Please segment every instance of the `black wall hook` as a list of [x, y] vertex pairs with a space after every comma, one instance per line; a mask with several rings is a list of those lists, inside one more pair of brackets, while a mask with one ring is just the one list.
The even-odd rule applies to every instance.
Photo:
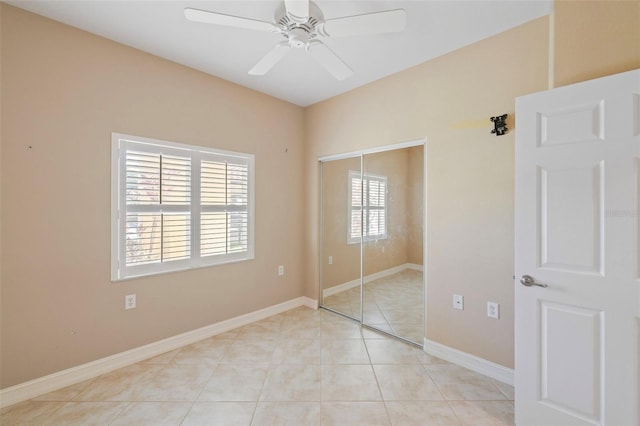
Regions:
[[507, 133], [508, 129], [506, 126], [506, 120], [508, 116], [508, 114], [503, 114], [503, 115], [492, 117], [490, 117], [491, 122], [495, 123], [494, 124], [494, 129], [490, 131], [492, 134], [496, 134], [498, 137]]

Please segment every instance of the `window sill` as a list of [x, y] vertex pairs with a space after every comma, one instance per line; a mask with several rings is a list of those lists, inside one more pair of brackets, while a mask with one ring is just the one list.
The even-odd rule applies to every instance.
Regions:
[[254, 260], [255, 256], [251, 255], [251, 256], [223, 261], [216, 263], [209, 263], [198, 265], [191, 265], [168, 270], [137, 273], [118, 278], [112, 275], [110, 281], [114, 283], [133, 280], [136, 279], [183, 272], [187, 271], [226, 265], [250, 261]]

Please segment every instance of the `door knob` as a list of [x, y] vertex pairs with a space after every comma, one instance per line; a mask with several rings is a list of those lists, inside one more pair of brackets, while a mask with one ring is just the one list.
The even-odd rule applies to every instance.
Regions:
[[522, 275], [520, 279], [520, 283], [523, 285], [528, 287], [533, 286], [537, 286], [545, 288], [547, 287], [547, 284], [540, 283], [536, 283], [534, 278], [528, 275]]

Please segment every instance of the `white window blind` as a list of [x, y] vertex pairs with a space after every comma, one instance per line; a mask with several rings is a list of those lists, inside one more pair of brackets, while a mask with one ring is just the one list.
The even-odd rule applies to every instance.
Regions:
[[112, 225], [112, 281], [139, 276], [245, 260], [253, 258], [253, 155], [234, 153], [175, 143], [117, 134], [113, 134]]
[[362, 236], [366, 241], [387, 238], [387, 233], [386, 225], [387, 219], [387, 177], [369, 174], [362, 174], [356, 171], [349, 171], [349, 218], [348, 243], [359, 243]]
[[247, 250], [248, 242], [248, 213], [246, 207], [248, 202], [249, 186], [249, 176], [247, 164], [236, 164], [232, 162], [212, 161], [201, 161], [201, 197], [202, 207], [201, 232], [201, 256], [212, 256], [230, 253], [240, 253]]

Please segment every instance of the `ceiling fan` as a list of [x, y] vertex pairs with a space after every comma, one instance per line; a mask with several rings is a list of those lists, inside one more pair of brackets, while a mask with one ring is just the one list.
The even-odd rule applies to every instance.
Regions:
[[398, 9], [329, 19], [325, 19], [321, 9], [311, 0], [285, 0], [276, 10], [273, 23], [191, 8], [184, 8], [185, 17], [191, 21], [280, 34], [284, 37], [283, 41], [277, 44], [259, 61], [248, 72], [252, 75], [264, 75], [282, 59], [291, 48], [304, 49], [322, 66], [338, 80], [344, 80], [354, 73], [352, 69], [319, 39], [326, 38], [366, 35], [399, 32], [403, 31], [406, 25], [406, 12], [402, 9]]

